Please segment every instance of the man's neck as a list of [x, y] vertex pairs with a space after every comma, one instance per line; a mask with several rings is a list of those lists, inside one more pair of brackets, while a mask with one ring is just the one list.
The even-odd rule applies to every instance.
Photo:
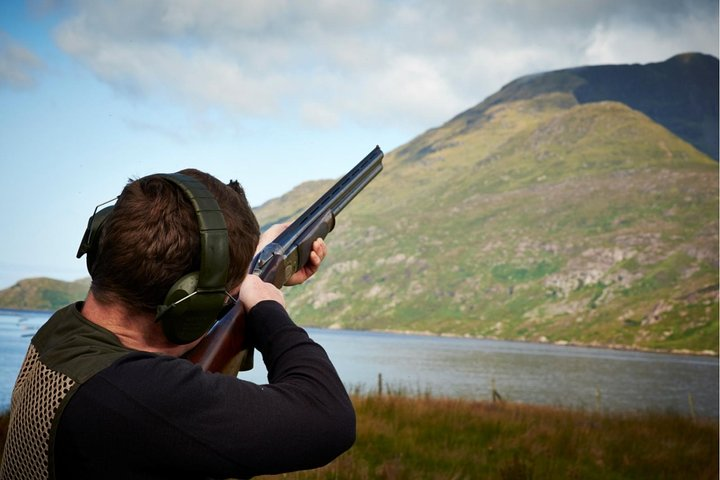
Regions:
[[180, 356], [192, 348], [196, 342], [185, 345], [179, 345], [169, 342], [162, 331], [161, 325], [156, 322], [153, 314], [145, 314], [131, 313], [120, 304], [105, 304], [98, 301], [90, 291], [83, 305], [81, 312], [86, 319], [112, 332], [126, 348], [135, 350], [166, 354], [173, 356]]

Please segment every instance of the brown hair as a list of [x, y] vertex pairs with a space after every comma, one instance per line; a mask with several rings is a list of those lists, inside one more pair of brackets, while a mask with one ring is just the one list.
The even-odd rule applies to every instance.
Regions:
[[[157, 306], [163, 303], [168, 290], [183, 275], [200, 269], [200, 235], [196, 214], [189, 200], [177, 185], [158, 175], [151, 175], [128, 183], [118, 199], [112, 213], [103, 227], [94, 263], [89, 269], [92, 279], [91, 290], [96, 299], [103, 303], [119, 302], [132, 312], [155, 312]], [[178, 172], [199, 179], [214, 196], [222, 211], [228, 229], [230, 262], [227, 285], [228, 290], [238, 285], [245, 276], [259, 238], [259, 225], [238, 182], [232, 180], [228, 186], [208, 174], [194, 169], [187, 169]]]

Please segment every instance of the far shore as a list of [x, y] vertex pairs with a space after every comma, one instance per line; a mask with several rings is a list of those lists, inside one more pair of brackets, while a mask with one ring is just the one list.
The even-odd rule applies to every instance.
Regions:
[[625, 351], [634, 351], [646, 353], [652, 353], [719, 357], [718, 352], [711, 350], [694, 351], [687, 349], [662, 349], [645, 347], [633, 345], [590, 343], [560, 340], [554, 341], [550, 341], [546, 339], [534, 340], [501, 338], [493, 336], [489, 336], [445, 333], [436, 333], [428, 331], [418, 331], [383, 329], [377, 329], [375, 330], [368, 330], [380, 333], [388, 333], [408, 335], [435, 336], [453, 338], [462, 338], [523, 343], [544, 345], [567, 346]]

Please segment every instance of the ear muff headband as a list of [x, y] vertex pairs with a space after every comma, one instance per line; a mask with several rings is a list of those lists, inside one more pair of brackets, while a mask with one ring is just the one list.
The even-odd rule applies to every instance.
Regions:
[[164, 174], [160, 176], [171, 181], [181, 188], [193, 205], [197, 216], [200, 234], [201, 248], [201, 259], [197, 289], [199, 293], [221, 290], [224, 296], [229, 266], [229, 249], [226, 223], [217, 201], [202, 183], [193, 177], [176, 173], [174, 174]]
[[[157, 306], [157, 320], [161, 322], [166, 337], [175, 344], [190, 343], [204, 334], [214, 323], [224, 308], [228, 295], [225, 289], [229, 266], [229, 248], [226, 224], [219, 206], [210, 192], [198, 179], [185, 175], [176, 173], [159, 175], [178, 186], [193, 205], [198, 220], [201, 253], [200, 270], [181, 277], [170, 289], [166, 296], [164, 304]], [[90, 220], [77, 254], [78, 259], [87, 252], [88, 271], [91, 267], [98, 247], [102, 227], [112, 212], [113, 207], [107, 207], [94, 213]]]

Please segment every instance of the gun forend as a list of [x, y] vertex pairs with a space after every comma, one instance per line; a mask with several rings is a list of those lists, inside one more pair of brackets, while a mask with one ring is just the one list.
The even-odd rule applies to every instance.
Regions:
[[345, 175], [303, 213], [285, 230], [256, 256], [250, 266], [250, 272], [261, 276], [264, 280], [281, 287], [289, 277], [307, 262], [314, 240], [318, 238], [324, 238], [334, 228], [335, 218], [383, 169], [382, 161], [384, 154], [377, 145], [371, 152]]

